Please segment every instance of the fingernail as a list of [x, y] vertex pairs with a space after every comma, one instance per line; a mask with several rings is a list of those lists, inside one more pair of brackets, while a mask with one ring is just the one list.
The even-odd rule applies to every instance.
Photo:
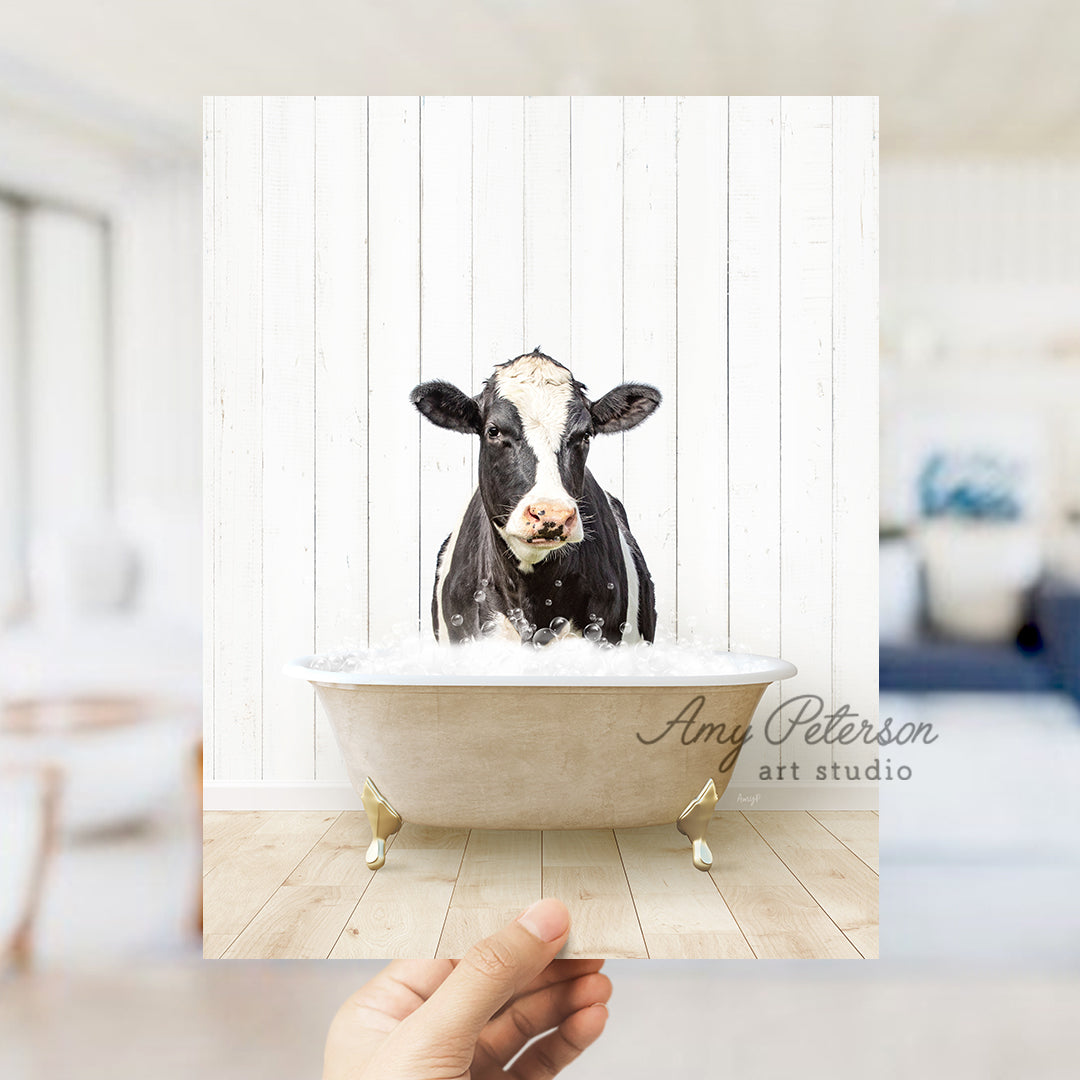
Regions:
[[519, 916], [517, 921], [527, 930], [541, 941], [549, 943], [557, 939], [565, 933], [569, 925], [569, 913], [560, 901], [553, 899], [544, 899], [534, 903]]

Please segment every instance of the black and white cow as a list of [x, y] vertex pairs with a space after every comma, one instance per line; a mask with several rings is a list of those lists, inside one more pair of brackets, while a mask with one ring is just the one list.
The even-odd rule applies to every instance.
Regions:
[[479, 484], [456, 528], [442, 545], [437, 562], [432, 612], [435, 635], [442, 642], [456, 642], [498, 631], [528, 640], [528, 624], [555, 628], [596, 638], [593, 620], [601, 627], [603, 639], [614, 643], [654, 639], [656, 619], [653, 583], [620, 501], [603, 490], [586, 467], [591, 436], [633, 429], [660, 404], [660, 392], [647, 384], [625, 383], [592, 402], [567, 368], [536, 350], [499, 366], [474, 398], [444, 380], [416, 386], [410, 399], [427, 419], [440, 427], [480, 436]]

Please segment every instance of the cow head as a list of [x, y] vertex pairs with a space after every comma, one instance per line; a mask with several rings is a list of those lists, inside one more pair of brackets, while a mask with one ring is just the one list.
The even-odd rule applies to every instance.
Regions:
[[480, 436], [479, 487], [487, 515], [524, 568], [540, 561], [552, 551], [585, 538], [585, 532], [578, 505], [584, 489], [586, 460], [592, 435], [629, 430], [649, 416], [659, 406], [661, 395], [654, 387], [635, 383], [622, 384], [594, 402], [585, 397], [585, 389], [564, 366], [536, 350], [498, 366], [479, 394], [472, 398], [451, 384], [437, 380], [415, 387], [410, 398], [423, 415], [440, 427]]

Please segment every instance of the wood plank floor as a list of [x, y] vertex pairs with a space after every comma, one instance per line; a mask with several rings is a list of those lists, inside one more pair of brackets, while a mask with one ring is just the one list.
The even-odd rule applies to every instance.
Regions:
[[363, 812], [215, 812], [204, 814], [204, 957], [215, 959], [460, 957], [468, 945], [509, 921], [540, 896], [557, 896], [571, 909], [572, 931], [563, 955], [638, 958], [876, 958], [878, 937], [878, 815], [870, 811], [730, 811], [718, 813], [708, 832], [715, 865], [708, 875], [693, 869], [688, 841], [671, 826], [615, 831], [517, 832], [441, 829], [406, 824], [390, 843], [385, 868], [372, 873], [363, 860], [370, 832]]

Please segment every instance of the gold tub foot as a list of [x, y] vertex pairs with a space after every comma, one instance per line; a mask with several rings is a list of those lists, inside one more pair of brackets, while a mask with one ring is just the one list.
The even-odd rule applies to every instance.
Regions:
[[705, 834], [719, 798], [714, 781], [710, 778], [697, 796], [677, 818], [676, 827], [692, 842], [694, 867], [702, 871], [708, 871], [712, 865], [712, 854], [705, 839]]
[[370, 778], [365, 778], [361, 799], [374, 837], [366, 850], [366, 863], [370, 869], [377, 870], [384, 865], [386, 856], [386, 842], [401, 828], [402, 819], [377, 788]]

